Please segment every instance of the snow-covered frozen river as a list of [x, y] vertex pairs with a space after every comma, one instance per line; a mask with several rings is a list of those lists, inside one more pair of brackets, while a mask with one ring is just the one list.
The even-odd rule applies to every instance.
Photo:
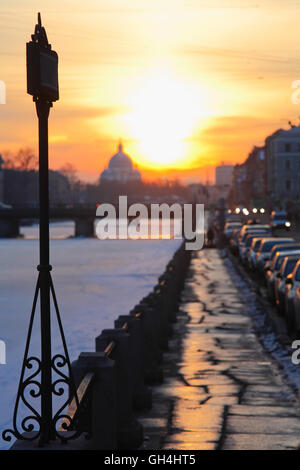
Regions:
[[[151, 290], [173, 254], [180, 244], [181, 240], [107, 240], [101, 241], [97, 239], [62, 239], [73, 234], [73, 223], [53, 224], [51, 230], [51, 262], [53, 269], [52, 273], [71, 360], [75, 359], [81, 351], [93, 351], [95, 338], [103, 329], [113, 327], [113, 321], [121, 314], [127, 314], [134, 305]], [[12, 424], [13, 408], [21, 366], [37, 274], [36, 267], [38, 263], [38, 250], [37, 227], [27, 227], [22, 229], [25, 239], [0, 239], [0, 339], [6, 343], [6, 365], [0, 365], [0, 436], [3, 429]], [[38, 323], [39, 311], [37, 311], [37, 321], [33, 333], [31, 353], [39, 353], [39, 338]], [[53, 351], [58, 345], [58, 333], [54, 327], [53, 334]], [[9, 446], [0, 437], [0, 449], [8, 448]]]

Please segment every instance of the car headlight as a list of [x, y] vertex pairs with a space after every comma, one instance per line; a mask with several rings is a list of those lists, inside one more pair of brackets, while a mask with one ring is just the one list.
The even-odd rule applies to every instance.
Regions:
[[291, 222], [287, 221], [286, 223], [285, 221], [285, 225], [286, 227], [290, 227], [291, 226]]

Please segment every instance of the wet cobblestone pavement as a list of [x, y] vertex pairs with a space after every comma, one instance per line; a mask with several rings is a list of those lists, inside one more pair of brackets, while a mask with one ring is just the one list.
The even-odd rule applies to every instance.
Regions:
[[[199, 251], [192, 260], [189, 274], [182, 297], [181, 312], [176, 328], [177, 332], [166, 359], [166, 377], [163, 385], [154, 389], [154, 398], [159, 404], [143, 423], [148, 434], [149, 444], [144, 448], [184, 449], [202, 450], [227, 449], [239, 450], [250, 449], [294, 449], [298, 447], [300, 439], [299, 403], [277, 364], [264, 349], [256, 335], [247, 303], [235, 285], [225, 264], [216, 249]], [[151, 436], [156, 435], [159, 428], [164, 438], [155, 444]], [[168, 414], [167, 423], [162, 417]]]

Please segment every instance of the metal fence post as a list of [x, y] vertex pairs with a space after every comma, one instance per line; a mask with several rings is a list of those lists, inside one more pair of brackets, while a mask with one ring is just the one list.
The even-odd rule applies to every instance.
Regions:
[[121, 315], [115, 322], [115, 328], [121, 328], [126, 323], [129, 336], [129, 360], [130, 364], [129, 373], [131, 378], [133, 402], [133, 408], [137, 410], [146, 409], [150, 409], [152, 405], [152, 391], [144, 384], [145, 371], [145, 367], [143, 353], [143, 347], [142, 324], [139, 316], [129, 315]]
[[112, 350], [110, 356], [114, 359], [116, 366], [117, 396], [117, 424], [118, 422], [117, 436], [118, 448], [127, 449], [137, 448], [142, 444], [143, 438], [143, 429], [141, 425], [136, 419], [133, 414], [133, 406], [132, 387], [130, 383], [130, 376], [129, 372], [130, 366], [129, 341], [129, 335], [122, 329], [108, 329], [102, 331], [101, 335], [96, 338], [96, 351], [103, 351], [112, 341], [115, 342], [115, 346]]
[[91, 417], [91, 439], [86, 440], [88, 448], [99, 450], [117, 449], [117, 388], [115, 362], [107, 357], [103, 352], [82, 352], [77, 359], [72, 365], [76, 382], [79, 383], [86, 373], [91, 371], [95, 373], [95, 379], [92, 390]]

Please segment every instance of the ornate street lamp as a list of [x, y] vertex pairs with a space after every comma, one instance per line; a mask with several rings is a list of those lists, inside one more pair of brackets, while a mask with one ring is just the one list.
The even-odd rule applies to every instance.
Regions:
[[[78, 409], [79, 405], [74, 384], [68, 352], [53, 284], [50, 272], [52, 268], [49, 262], [49, 192], [48, 169], [48, 119], [50, 109], [59, 98], [58, 75], [58, 54], [52, 50], [47, 38], [46, 32], [41, 22], [41, 17], [39, 12], [37, 24], [31, 41], [27, 43], [27, 92], [32, 95], [35, 102], [39, 125], [39, 194], [40, 208], [39, 223], [40, 263], [37, 268], [38, 272], [38, 278], [33, 302], [21, 374], [14, 412], [13, 421], [13, 429], [7, 429], [2, 434], [4, 440], [10, 441], [12, 435], [18, 439], [32, 441], [38, 438], [40, 446], [58, 437], [64, 440], [76, 437], [80, 434], [71, 418], [64, 411], [74, 396]], [[29, 356], [29, 350], [37, 302], [40, 295], [40, 304], [41, 357]], [[50, 305], [52, 297], [64, 353], [52, 356], [51, 345], [51, 314]], [[56, 413], [53, 413], [53, 395], [61, 398], [63, 402]], [[25, 405], [28, 414], [18, 423], [19, 404]], [[58, 422], [64, 419], [63, 429], [75, 431], [71, 433], [62, 433], [57, 430]], [[35, 402], [37, 398], [39, 403]]]

